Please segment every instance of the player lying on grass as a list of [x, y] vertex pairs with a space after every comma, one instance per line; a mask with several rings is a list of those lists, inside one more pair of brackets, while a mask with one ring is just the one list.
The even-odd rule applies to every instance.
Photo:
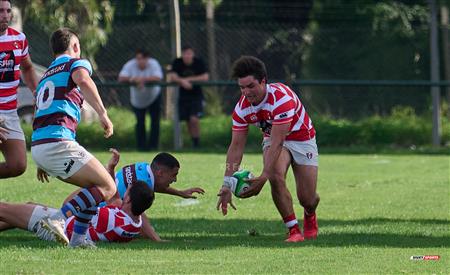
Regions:
[[[160, 193], [164, 193], [177, 196], [184, 198], [191, 198], [195, 199], [194, 193], [204, 194], [204, 189], [197, 187], [190, 188], [183, 190], [179, 190], [169, 186], [176, 181], [178, 173], [180, 168], [180, 164], [174, 156], [168, 153], [163, 152], [156, 155], [151, 163], [143, 162], [139, 162], [125, 166], [115, 173], [115, 168], [119, 162], [120, 156], [119, 152], [111, 148], [112, 156], [106, 168], [115, 180], [117, 187], [117, 192], [112, 199], [105, 203], [99, 204], [103, 206], [107, 204], [120, 205], [128, 188], [133, 181], [143, 181], [155, 192]], [[143, 237], [156, 241], [163, 241], [159, 236], [151, 225], [147, 217], [144, 212], [142, 215], [143, 223], [141, 231]]]
[[[135, 181], [130, 185], [125, 194], [120, 206], [116, 206], [110, 205], [97, 208], [89, 225], [86, 237], [88, 242], [106, 241], [111, 242], [127, 242], [138, 236], [142, 225], [142, 221], [141, 214], [151, 206], [154, 200], [154, 193], [145, 182], [139, 181]], [[42, 228], [41, 220], [56, 213], [60, 209], [51, 208], [46, 206], [33, 203], [19, 204], [0, 202], [0, 231], [17, 228], [29, 231], [36, 234], [39, 238], [45, 240], [62, 242], [65, 238]], [[75, 217], [71, 216], [66, 220], [64, 234], [70, 240], [73, 234]], [[72, 195], [68, 198], [72, 199]]]

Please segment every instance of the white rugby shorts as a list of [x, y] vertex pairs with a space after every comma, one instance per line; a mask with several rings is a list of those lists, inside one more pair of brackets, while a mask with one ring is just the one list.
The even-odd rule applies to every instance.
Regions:
[[[294, 161], [297, 165], [301, 165], [318, 166], [318, 150], [315, 138], [305, 141], [299, 141], [285, 140], [283, 145], [290, 153]], [[264, 138], [262, 145], [263, 147], [263, 151], [267, 149], [270, 146], [271, 142], [270, 138]]]
[[18, 115], [16, 110], [12, 110], [10, 111], [6, 111], [0, 112], [0, 127], [2, 127], [6, 129], [9, 133], [6, 135], [7, 139], [12, 139], [21, 140], [25, 141], [24, 133], [21, 127], [20, 123], [20, 119]]
[[93, 155], [75, 141], [62, 141], [60, 142], [54, 142], [41, 144], [32, 146], [31, 149], [32, 158], [39, 167], [52, 176], [64, 179], [71, 177], [93, 158]]

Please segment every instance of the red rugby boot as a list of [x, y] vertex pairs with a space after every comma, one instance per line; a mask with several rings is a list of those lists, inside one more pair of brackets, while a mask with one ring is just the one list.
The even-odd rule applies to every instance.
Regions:
[[315, 211], [313, 214], [309, 215], [305, 212], [304, 215], [304, 222], [303, 220], [304, 226], [304, 238], [307, 239], [316, 239], [318, 234], [318, 225]]
[[300, 242], [304, 241], [304, 238], [298, 226], [294, 226], [296, 227], [292, 227], [289, 231], [289, 237], [284, 241], [287, 242]]

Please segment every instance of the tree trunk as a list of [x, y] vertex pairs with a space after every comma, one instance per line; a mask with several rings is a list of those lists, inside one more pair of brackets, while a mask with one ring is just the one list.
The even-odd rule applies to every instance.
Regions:
[[[441, 7], [441, 23], [442, 45], [444, 65], [444, 79], [448, 81], [450, 80], [450, 58], [449, 23], [449, 11], [447, 6], [443, 5]], [[448, 104], [448, 108], [450, 108], [450, 86], [446, 86], [446, 96]], [[450, 119], [450, 110], [447, 111], [447, 115]]]

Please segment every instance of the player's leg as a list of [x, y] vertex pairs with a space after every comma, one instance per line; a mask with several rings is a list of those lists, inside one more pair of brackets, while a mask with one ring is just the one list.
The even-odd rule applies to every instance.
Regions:
[[199, 117], [195, 115], [191, 115], [189, 118], [188, 125], [188, 130], [193, 142], [193, 147], [197, 147], [199, 146], [200, 130], [200, 121]]
[[136, 121], [136, 127], [135, 125], [137, 148], [139, 150], [145, 150], [146, 140], [146, 127], [145, 122], [146, 108], [142, 109], [133, 107], [134, 113], [135, 111]]
[[9, 114], [5, 114], [0, 117], [0, 124], [3, 128], [8, 129], [7, 140], [0, 145], [0, 149], [4, 156], [5, 161], [0, 163], [0, 178], [16, 177], [24, 173], [27, 165], [26, 156], [25, 138], [22, 130], [20, 124], [20, 120], [16, 112]]
[[116, 186], [114, 181], [104, 167], [96, 158], [92, 158], [88, 163], [83, 166], [69, 178], [64, 179], [64, 181], [78, 186], [83, 188], [78, 193], [74, 195], [72, 199], [65, 203], [61, 209], [66, 218], [72, 215], [75, 215], [74, 232], [70, 241], [70, 246], [76, 246], [85, 241], [84, 239], [91, 219], [96, 213], [97, 207], [101, 202], [110, 200], [116, 192]]
[[27, 164], [26, 159], [26, 152], [25, 141], [17, 139], [8, 139], [0, 145], [0, 150], [2, 151], [5, 161], [0, 163], [0, 178], [6, 178], [19, 176], [25, 172]]
[[161, 111], [161, 95], [159, 95], [155, 101], [149, 106], [149, 109], [151, 120], [150, 135], [148, 147], [150, 149], [157, 149], [159, 144], [160, 123]]
[[200, 145], [200, 116], [202, 115], [203, 109], [202, 104], [202, 100], [200, 100], [194, 99], [189, 102], [189, 113], [188, 130], [192, 140], [192, 144], [194, 148], [198, 148]]
[[317, 148], [314, 140], [313, 142], [297, 143], [297, 145], [301, 144], [301, 148], [294, 148], [297, 146], [290, 146], [291, 153], [294, 157], [292, 167], [296, 183], [297, 191], [297, 196], [300, 203], [304, 208], [304, 234], [305, 238], [317, 238], [318, 227], [315, 210], [319, 204], [320, 198], [316, 191], [317, 187], [318, 169], [318, 159]]
[[302, 165], [293, 164], [292, 166], [294, 174], [296, 180], [297, 190], [297, 195], [300, 203], [304, 208], [306, 213], [314, 213], [319, 203], [320, 198], [316, 191], [317, 187], [318, 170], [318, 166]]
[[7, 223], [5, 222], [0, 221], [0, 232], [3, 231], [10, 229], [11, 229], [15, 228], [13, 227]]
[[[271, 187], [272, 198], [286, 226], [289, 230], [289, 238], [285, 241], [294, 242], [303, 241], [303, 237], [301, 234], [295, 214], [293, 207], [292, 197], [287, 187], [285, 178], [288, 169], [291, 162], [291, 157], [289, 152], [283, 147], [277, 162], [276, 162], [272, 175], [270, 175], [269, 180]], [[268, 147], [266, 145], [264, 152], [264, 162], [266, 163], [268, 160], [267, 149]]]
[[18, 229], [28, 230], [29, 221], [34, 209], [37, 206], [30, 204], [14, 204], [10, 203], [0, 202], [0, 219], [1, 223], [0, 226], [5, 226], [5, 228], [20, 228]]
[[66, 182], [73, 184], [82, 188], [72, 199], [65, 203], [57, 213], [42, 221], [42, 226], [48, 230], [53, 232], [63, 238], [65, 235], [63, 230], [65, 219], [73, 214], [76, 218], [76, 222], [73, 236], [70, 245], [75, 246], [82, 245], [85, 240], [85, 234], [92, 216], [96, 214], [96, 208], [99, 203], [105, 200], [109, 200], [116, 192], [116, 188], [115, 183], [106, 169], [96, 158], [76, 142], [58, 142], [39, 145], [32, 147], [32, 155], [37, 165], [46, 171], [51, 175], [56, 176]]

